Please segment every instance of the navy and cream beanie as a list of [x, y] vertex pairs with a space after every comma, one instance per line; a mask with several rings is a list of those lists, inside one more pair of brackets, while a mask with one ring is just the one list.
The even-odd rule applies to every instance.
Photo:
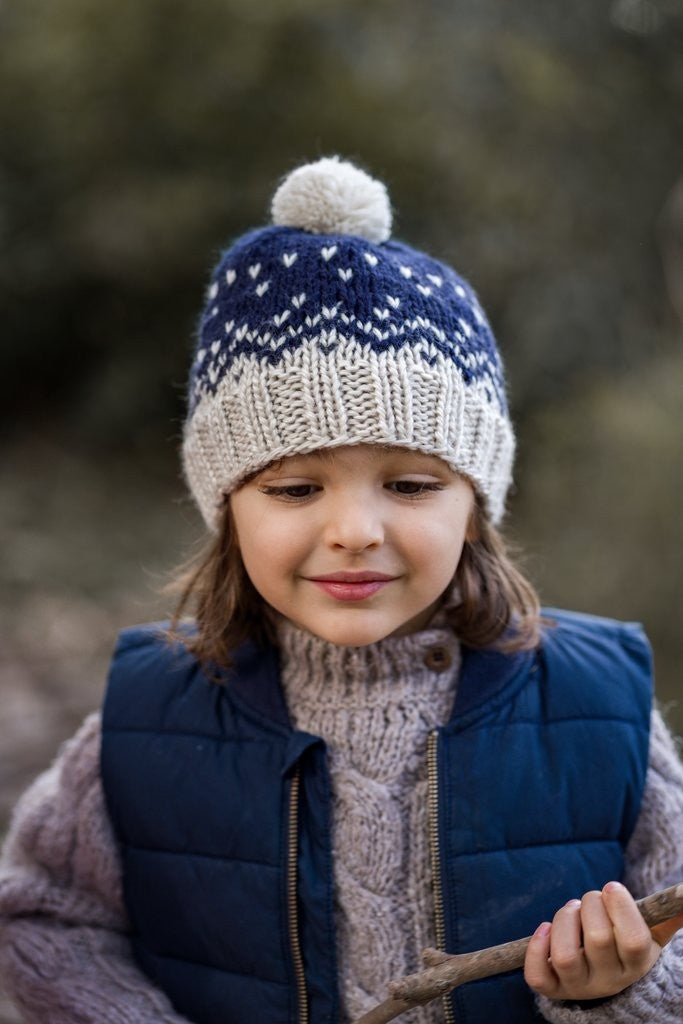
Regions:
[[502, 518], [514, 452], [514, 437], [508, 413], [502, 365], [491, 329], [470, 285], [449, 267], [391, 238], [391, 208], [385, 187], [352, 164], [332, 156], [298, 168], [283, 181], [272, 199], [273, 225], [247, 233], [223, 253], [211, 277], [206, 307], [199, 325], [197, 350], [190, 374], [188, 412], [184, 431], [183, 460], [188, 484], [210, 530], [216, 531], [224, 497], [246, 477], [278, 458], [341, 445], [375, 443], [402, 446], [435, 455], [472, 480], [493, 523]]

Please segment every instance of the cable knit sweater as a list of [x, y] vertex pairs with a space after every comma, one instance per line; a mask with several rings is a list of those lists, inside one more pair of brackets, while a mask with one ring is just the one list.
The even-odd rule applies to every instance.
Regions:
[[[333, 794], [336, 910], [341, 991], [348, 1021], [384, 996], [388, 979], [417, 968], [420, 949], [435, 942], [426, 824], [426, 745], [428, 732], [447, 719], [455, 694], [459, 661], [457, 644], [451, 632], [439, 627], [358, 649], [339, 648], [285, 625], [280, 628], [283, 685], [294, 724], [322, 736], [328, 743]], [[117, 849], [106, 813], [99, 771], [100, 718], [94, 713], [65, 746], [51, 769], [37, 780], [18, 804], [5, 848], [0, 876], [0, 977], [29, 1024], [188, 1024], [132, 962]], [[649, 768], [641, 812], [627, 851], [625, 882], [637, 897], [683, 877], [683, 771], [671, 738], [658, 712], [653, 713]], [[558, 1024], [620, 1024], [642, 1021], [672, 1024], [681, 1020], [683, 1008], [683, 932], [665, 948], [649, 976], [600, 1006], [588, 1010], [539, 999], [542, 1016]], [[444, 1022], [440, 1002], [401, 1017], [416, 1024]]]
[[[340, 986], [349, 1021], [370, 1010], [387, 991], [390, 980], [419, 969], [421, 949], [436, 943], [428, 840], [427, 743], [428, 733], [448, 720], [453, 705], [459, 666], [459, 648], [453, 632], [440, 628], [362, 648], [338, 647], [284, 624], [278, 632], [283, 665], [282, 680], [291, 717], [296, 727], [322, 737], [327, 745], [333, 796], [333, 835]], [[444, 1019], [439, 1002], [404, 1015], [405, 1024], [436, 1024]]]

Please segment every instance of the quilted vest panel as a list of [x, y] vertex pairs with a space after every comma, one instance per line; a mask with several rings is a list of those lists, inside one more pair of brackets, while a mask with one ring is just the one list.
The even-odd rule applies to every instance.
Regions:
[[[647, 768], [651, 698], [651, 663], [649, 647], [640, 627], [550, 610], [546, 614], [553, 623], [546, 631], [541, 651], [511, 680], [500, 697], [472, 706], [472, 688], [460, 692], [451, 723], [438, 736], [440, 841], [446, 949], [461, 953], [528, 935], [568, 900], [623, 876], [623, 852], [636, 822]], [[459, 1024], [499, 1020], [511, 1024], [534, 1021], [534, 1000], [519, 971], [497, 978], [473, 983], [455, 990], [450, 999], [452, 1013]]]
[[[259, 1020], [282, 1024], [300, 1020], [289, 930], [287, 871], [289, 807], [294, 766], [305, 765], [301, 785], [301, 837], [298, 847], [301, 938], [307, 949], [306, 982], [312, 1020], [333, 1020], [337, 1017], [336, 972], [332, 931], [328, 785], [322, 746], [316, 738], [290, 729], [278, 689], [275, 653], [248, 646], [241, 650], [226, 687], [209, 680], [182, 647], [169, 647], [157, 626], [122, 631], [113, 661], [103, 712], [102, 773], [108, 808], [121, 846], [125, 899], [131, 922], [134, 954], [143, 970], [169, 997], [178, 1011], [197, 1024], [251, 1024]], [[240, 701], [240, 686], [244, 680], [262, 710]]]
[[[299, 928], [310, 1024], [336, 1024], [339, 1018], [334, 941], [329, 795], [324, 746], [317, 738], [291, 729], [280, 689], [275, 652], [245, 645], [223, 687], [208, 679], [182, 647], [170, 648], [154, 626], [123, 631], [113, 660], [103, 714], [102, 774], [109, 810], [122, 850], [125, 898], [133, 929], [133, 947], [140, 965], [188, 1019], [199, 1024], [251, 1024], [256, 1020], [296, 1024], [300, 1018], [288, 917], [287, 852], [291, 782], [296, 768], [300, 779], [297, 876]], [[647, 645], [636, 627], [555, 613], [558, 624], [547, 631], [541, 651], [511, 655], [466, 650], [453, 718], [435, 736], [438, 818], [438, 859], [444, 897], [441, 912], [448, 951], [462, 952], [526, 934], [569, 898], [621, 875], [624, 848], [636, 820], [647, 762], [651, 669]], [[448, 1004], [459, 1024], [533, 1021], [533, 999], [519, 972], [456, 989]]]

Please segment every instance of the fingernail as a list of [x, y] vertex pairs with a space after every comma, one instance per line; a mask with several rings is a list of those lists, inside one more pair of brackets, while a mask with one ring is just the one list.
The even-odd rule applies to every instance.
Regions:
[[565, 906], [573, 908], [577, 908], [581, 906], [581, 900], [577, 899], [572, 899], [567, 902]]
[[537, 928], [534, 934], [535, 936], [544, 938], [548, 936], [551, 930], [551, 923], [547, 922], [542, 922]]
[[609, 881], [604, 887], [604, 891], [613, 892], [624, 891], [625, 887], [621, 883], [617, 881]]

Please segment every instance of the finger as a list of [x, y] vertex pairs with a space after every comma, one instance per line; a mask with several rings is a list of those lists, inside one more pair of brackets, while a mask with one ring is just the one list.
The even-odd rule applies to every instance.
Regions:
[[555, 914], [552, 925], [550, 949], [550, 957], [553, 969], [563, 987], [570, 989], [585, 985], [588, 975], [588, 967], [582, 944], [581, 923], [580, 915], [581, 901], [571, 900]]
[[581, 904], [581, 921], [584, 951], [590, 974], [602, 972], [621, 973], [622, 966], [612, 921], [606, 908], [602, 893], [598, 891], [588, 891], [583, 897]]
[[632, 896], [622, 884], [617, 882], [609, 882], [603, 889], [604, 906], [613, 926], [619, 959], [626, 970], [647, 970], [656, 961], [660, 950], [653, 938]]
[[549, 922], [543, 922], [536, 930], [530, 940], [525, 958], [524, 975], [526, 982], [533, 990], [542, 995], [552, 998], [558, 988], [558, 979], [550, 962], [550, 938], [552, 926]]

